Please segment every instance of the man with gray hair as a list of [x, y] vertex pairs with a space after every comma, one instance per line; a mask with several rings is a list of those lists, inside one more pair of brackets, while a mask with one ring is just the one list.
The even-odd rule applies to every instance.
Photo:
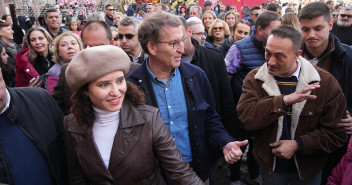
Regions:
[[191, 6], [189, 10], [189, 15], [190, 19], [192, 17], [198, 17], [200, 19], [202, 16], [202, 8], [200, 6], [196, 5], [192, 6]]
[[138, 36], [137, 33], [141, 23], [141, 20], [134, 17], [127, 17], [123, 19], [122, 19], [120, 23], [119, 22], [118, 34], [120, 42], [120, 47], [127, 53], [130, 58], [132, 62], [138, 63], [142, 63], [147, 56], [144, 52], [138, 40]]
[[188, 25], [191, 29], [192, 31], [192, 38], [193, 38], [198, 41], [198, 43], [202, 46], [204, 46], [206, 41], [207, 33], [206, 34], [204, 26], [201, 20], [202, 19], [196, 17], [192, 17], [188, 19], [187, 20]]
[[346, 8], [342, 8], [339, 15], [338, 16], [338, 20], [333, 25], [331, 32], [332, 33], [344, 44], [351, 46], [352, 44], [352, 35], [351, 37], [352, 29], [352, 7], [344, 7]]
[[61, 34], [67, 31], [69, 31], [68, 30], [61, 27], [60, 26], [62, 22], [62, 18], [60, 13], [58, 9], [54, 8], [51, 8], [47, 10], [44, 17], [45, 22], [47, 26], [45, 28], [49, 33], [52, 37], [54, 39]]
[[241, 157], [242, 153], [239, 147], [247, 144], [247, 141], [237, 142], [227, 133], [215, 108], [215, 102], [213, 93], [207, 77], [203, 70], [196, 66], [185, 62], [181, 62], [181, 58], [184, 51], [184, 43], [188, 36], [183, 34], [183, 24], [175, 15], [162, 11], [158, 11], [148, 16], [143, 22], [138, 32], [139, 40], [143, 49], [150, 56], [142, 64], [139, 68], [127, 76], [127, 79], [140, 87], [146, 94], [146, 104], [159, 108], [161, 116], [173, 137], [175, 142], [185, 161], [189, 162], [199, 177], [204, 181], [208, 181], [209, 176], [210, 156], [210, 151], [216, 151], [221, 152], [228, 163], [233, 163]]

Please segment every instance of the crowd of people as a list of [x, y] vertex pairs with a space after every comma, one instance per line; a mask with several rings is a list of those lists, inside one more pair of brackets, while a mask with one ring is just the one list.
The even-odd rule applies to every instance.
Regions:
[[174, 7], [169, 4], [133, 4], [126, 6], [123, 13], [110, 4], [105, 6], [105, 11], [90, 14], [83, 20], [73, 17], [65, 25], [59, 9], [50, 8], [45, 11], [43, 26], [31, 25], [30, 20], [20, 21], [17, 16], [3, 15], [0, 27], [0, 184], [26, 185], [31, 184], [55, 185], [76, 184], [174, 184], [187, 185], [204, 184], [211, 185], [222, 184], [222, 179], [217, 179], [218, 160], [223, 160], [227, 163], [230, 173], [228, 178], [231, 185], [244, 184], [241, 174], [242, 157], [247, 148], [248, 175], [252, 184], [267, 185], [299, 184], [316, 185], [352, 185], [351, 135], [352, 128], [352, 5], [334, 4], [333, 1], [309, 3], [303, 6], [290, 3], [267, 2], [251, 7], [244, 5], [239, 12], [236, 7], [205, 1], [201, 6], [193, 4], [189, 6], [180, 3]]

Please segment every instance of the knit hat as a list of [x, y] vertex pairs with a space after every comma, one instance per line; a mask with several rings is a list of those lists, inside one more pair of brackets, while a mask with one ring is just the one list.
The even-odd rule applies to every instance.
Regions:
[[203, 5], [202, 3], [203, 7], [209, 6], [212, 6], [212, 2], [207, 0], [208, 1], [204, 1]]
[[118, 47], [109, 45], [103, 45], [85, 49], [81, 51], [73, 58], [69, 64], [65, 73], [66, 80], [69, 87], [74, 91], [79, 89], [86, 84], [95, 80], [109, 73], [116, 71], [124, 71], [124, 75], [128, 73], [131, 63], [130, 59], [124, 51]]

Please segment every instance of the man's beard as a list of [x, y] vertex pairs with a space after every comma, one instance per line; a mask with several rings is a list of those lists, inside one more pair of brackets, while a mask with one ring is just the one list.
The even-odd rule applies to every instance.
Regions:
[[348, 22], [338, 21], [337, 22], [338, 27], [346, 28], [351, 26], [352, 24], [352, 22]]

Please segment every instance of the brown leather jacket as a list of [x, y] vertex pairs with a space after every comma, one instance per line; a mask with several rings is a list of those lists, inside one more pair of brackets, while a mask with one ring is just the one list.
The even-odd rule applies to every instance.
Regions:
[[84, 130], [74, 119], [73, 113], [65, 117], [64, 121], [69, 173], [69, 180], [71, 185], [82, 184], [82, 185], [93, 184], [115, 185], [116, 184], [129, 185], [159, 185], [166, 184], [160, 172], [155, 159], [157, 158], [167, 176], [174, 184], [191, 185], [204, 184], [183, 159], [174, 142], [172, 136], [163, 122], [158, 109], [145, 105], [135, 107], [125, 99], [120, 112], [120, 122], [111, 153], [110, 161], [108, 169], [106, 168], [93, 139], [92, 129]]

